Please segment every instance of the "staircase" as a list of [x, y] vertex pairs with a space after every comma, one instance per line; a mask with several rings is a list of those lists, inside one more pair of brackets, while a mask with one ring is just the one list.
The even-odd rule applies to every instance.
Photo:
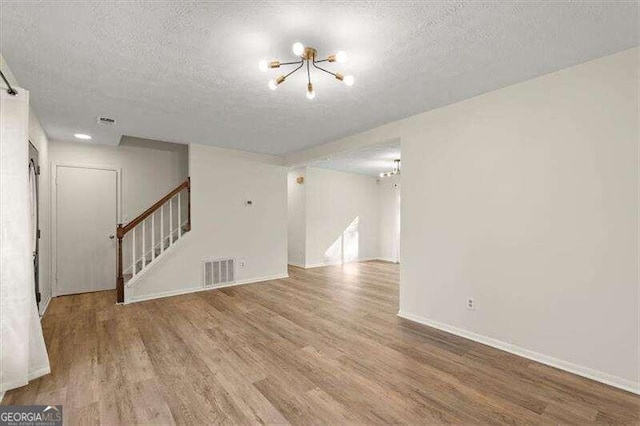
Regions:
[[124, 303], [124, 288], [133, 285], [151, 266], [160, 261], [165, 255], [173, 250], [174, 246], [191, 228], [190, 178], [182, 183], [126, 225], [119, 224], [116, 231], [117, 241], [117, 278], [116, 282], [117, 294], [117, 303]]

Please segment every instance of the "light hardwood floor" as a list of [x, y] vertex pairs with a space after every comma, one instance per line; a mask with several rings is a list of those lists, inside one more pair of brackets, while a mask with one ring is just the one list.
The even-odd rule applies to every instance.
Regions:
[[492, 348], [398, 318], [398, 266], [380, 261], [310, 269], [290, 268], [290, 278], [143, 302], [125, 306], [114, 306], [115, 293], [105, 292], [54, 298], [42, 323], [51, 361], [52, 373], [22, 388], [8, 392], [2, 404], [62, 404], [66, 424], [115, 424], [152, 423], [205, 424], [220, 423], [365, 424], [414, 423], [500, 424], [563, 423], [584, 424], [594, 422], [630, 424], [640, 423], [640, 397], [567, 373]]

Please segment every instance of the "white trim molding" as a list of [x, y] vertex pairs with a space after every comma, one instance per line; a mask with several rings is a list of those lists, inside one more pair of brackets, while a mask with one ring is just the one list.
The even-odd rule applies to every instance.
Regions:
[[[30, 372], [27, 377], [27, 382], [19, 381], [10, 382], [4, 384], [4, 388], [9, 390], [18, 388], [24, 386], [26, 386], [29, 382], [45, 375], [50, 374], [51, 370], [50, 371], [50, 366], [46, 366]], [[6, 394], [4, 390], [0, 395], [0, 403]]]
[[207, 287], [201, 286], [184, 289], [174, 290], [157, 293], [138, 296], [134, 296], [128, 297], [125, 293], [125, 300], [124, 304], [128, 304], [138, 302], [186, 294], [203, 291], [217, 290], [228, 287], [270, 281], [280, 279], [288, 278], [288, 274], [276, 274], [278, 275], [246, 279], [214, 287]]
[[589, 368], [530, 350], [492, 338], [432, 320], [416, 315], [400, 311], [396, 314], [401, 318], [437, 329], [449, 333], [477, 342], [529, 359], [562, 370], [621, 389], [636, 394], [640, 394], [640, 384], [632, 381]]
[[[370, 258], [366, 258], [356, 259], [346, 262], [338, 261], [315, 263], [306, 264], [302, 267], [306, 269], [326, 266], [345, 265], [355, 263], [365, 262], [377, 260], [381, 259], [374, 257]], [[297, 264], [293, 266], [298, 266]]]
[[40, 309], [39, 316], [40, 314], [40, 319], [42, 322], [42, 320], [51, 301], [52, 297], [51, 295], [45, 302]]
[[399, 264], [400, 263], [397, 258], [392, 258], [381, 257], [374, 259], [376, 260], [397, 264]]

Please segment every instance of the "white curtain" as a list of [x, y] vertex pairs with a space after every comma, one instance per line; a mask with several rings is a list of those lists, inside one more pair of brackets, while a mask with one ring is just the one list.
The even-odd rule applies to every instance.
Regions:
[[34, 241], [32, 237], [31, 192], [29, 177], [28, 136], [29, 102], [28, 91], [18, 88], [18, 96], [10, 96], [4, 89], [0, 90], [0, 307], [0, 392], [26, 385], [30, 380], [49, 373], [50, 369], [35, 299], [33, 260]]

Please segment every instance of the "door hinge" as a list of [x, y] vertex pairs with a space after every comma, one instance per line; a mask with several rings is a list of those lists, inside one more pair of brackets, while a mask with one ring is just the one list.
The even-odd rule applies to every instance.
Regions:
[[41, 168], [38, 164], [38, 166], [36, 166], [36, 175], [40, 175], [41, 173]]
[[41, 300], [41, 294], [42, 293], [38, 292], [36, 294], [36, 301], [38, 304]]
[[41, 237], [41, 230], [39, 229], [37, 229], [37, 238], [40, 239]]

